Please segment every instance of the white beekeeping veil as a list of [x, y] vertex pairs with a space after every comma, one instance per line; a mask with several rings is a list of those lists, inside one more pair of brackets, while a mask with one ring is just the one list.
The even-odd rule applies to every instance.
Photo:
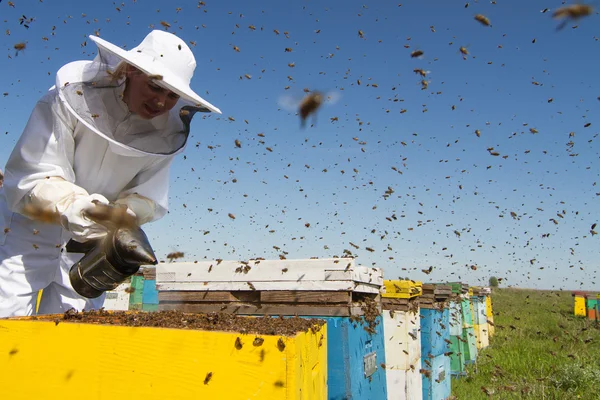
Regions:
[[[190, 82], [196, 66], [194, 55], [184, 41], [174, 35], [167, 32], [155, 30], [148, 34], [139, 46], [127, 51], [96, 36], [88, 36], [98, 45], [98, 54], [93, 61], [76, 61], [65, 65], [57, 72], [56, 87], [60, 97], [66, 107], [80, 122], [99, 135], [109, 140], [114, 150], [144, 154], [170, 155], [182, 150], [189, 134], [191, 120], [196, 112], [214, 112], [221, 113], [220, 110], [195, 93], [190, 87]], [[127, 80], [125, 76], [119, 76], [115, 72], [124, 63], [130, 64], [150, 76], [159, 77], [151, 81], [155, 84], [176, 93], [180, 98], [175, 107], [169, 112], [151, 119], [145, 119], [131, 113], [122, 99]]]

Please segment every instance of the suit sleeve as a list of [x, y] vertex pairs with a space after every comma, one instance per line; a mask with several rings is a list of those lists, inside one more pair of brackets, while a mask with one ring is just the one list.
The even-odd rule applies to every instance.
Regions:
[[76, 121], [62, 105], [53, 88], [36, 104], [21, 136], [11, 154], [5, 168], [4, 188], [9, 208], [14, 212], [20, 212], [27, 201], [30, 194], [37, 185], [46, 181], [51, 177], [61, 178], [66, 181], [72, 183], [76, 182], [73, 167], [74, 141], [73, 134]]
[[174, 157], [161, 157], [150, 163], [148, 167], [138, 173], [134, 179], [126, 189], [120, 194], [120, 198], [133, 194], [137, 194], [154, 202], [153, 217], [146, 222], [155, 221], [163, 217], [168, 211], [169, 178], [170, 172], [170, 167]]

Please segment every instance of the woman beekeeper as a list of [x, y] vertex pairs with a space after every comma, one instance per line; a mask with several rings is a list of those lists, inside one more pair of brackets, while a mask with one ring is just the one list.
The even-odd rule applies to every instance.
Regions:
[[[137, 48], [126, 51], [98, 37], [89, 36], [98, 46], [98, 54], [93, 61], [76, 61], [63, 66], [57, 73], [56, 84], [36, 105], [28, 122], [8, 161], [4, 173], [4, 186], [0, 191], [0, 317], [32, 315], [35, 311], [38, 290], [43, 290], [38, 313], [57, 313], [73, 308], [78, 310], [100, 308], [105, 298], [87, 299], [78, 295], [71, 287], [68, 274], [70, 268], [83, 254], [66, 252], [65, 247], [71, 238], [79, 242], [100, 238], [107, 233], [105, 227], [87, 218], [85, 213], [100, 203], [112, 202], [127, 206], [127, 212], [141, 224], [159, 219], [167, 213], [169, 178], [169, 167], [175, 155], [182, 151], [186, 143], [192, 118], [196, 112], [221, 112], [199, 96], [189, 86], [196, 64], [194, 56], [189, 47], [178, 36], [162, 31], [151, 31]], [[34, 218], [30, 210], [39, 210], [57, 216], [55, 225]]]

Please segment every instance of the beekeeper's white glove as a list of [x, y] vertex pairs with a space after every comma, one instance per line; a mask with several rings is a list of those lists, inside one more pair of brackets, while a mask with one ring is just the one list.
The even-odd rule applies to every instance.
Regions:
[[116, 204], [120, 204], [128, 206], [128, 210], [132, 210], [136, 217], [139, 225], [144, 224], [153, 220], [155, 215], [155, 202], [143, 196], [133, 193], [119, 199], [115, 201]]
[[51, 177], [39, 183], [36, 186], [30, 193], [26, 206], [30, 210], [43, 210], [44, 212], [55, 213], [58, 218], [60, 224], [67, 230], [71, 232], [75, 240], [82, 242], [92, 239], [97, 239], [105, 236], [107, 232], [107, 228], [99, 223], [93, 221], [85, 216], [85, 211], [96, 207], [96, 203], [106, 204], [110, 203], [105, 197], [99, 194], [90, 194], [84, 189], [59, 177]]

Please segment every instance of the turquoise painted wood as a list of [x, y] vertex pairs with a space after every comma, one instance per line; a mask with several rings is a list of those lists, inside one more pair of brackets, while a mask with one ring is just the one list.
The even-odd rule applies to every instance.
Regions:
[[[370, 334], [364, 330], [364, 326], [359, 323], [353, 323], [349, 317], [305, 317], [324, 319], [327, 323], [328, 349], [328, 400], [387, 400], [386, 372], [381, 366], [385, 361], [384, 335], [383, 328], [383, 319], [381, 315], [377, 317], [377, 324], [374, 334]], [[375, 369], [369, 377], [365, 375], [365, 362], [368, 364], [367, 369], [374, 364]]]
[[463, 340], [461, 336], [451, 336], [450, 339], [451, 343], [450, 344], [451, 356], [450, 354], [451, 370], [451, 376], [460, 376], [465, 375], [465, 350], [466, 344]]
[[148, 304], [157, 305], [159, 304], [158, 297], [158, 292], [156, 286], [156, 280], [144, 280], [143, 285], [142, 304]]
[[441, 310], [420, 308], [421, 324], [421, 357], [423, 361], [430, 356], [437, 356], [449, 351], [450, 325], [450, 310], [447, 308]]
[[450, 357], [442, 355], [443, 354], [427, 360], [430, 365], [425, 364], [421, 367], [429, 372], [422, 374], [423, 400], [440, 400], [447, 399], [451, 394], [451, 374]]
[[463, 326], [464, 328], [473, 327], [473, 312], [472, 314], [470, 299], [466, 298], [464, 298], [461, 302], [462, 315], [463, 321]]
[[449, 320], [450, 327], [450, 336], [462, 336], [463, 325], [462, 308], [460, 302], [450, 302], [450, 322]]
[[144, 280], [142, 276], [132, 276], [131, 281], [131, 287], [133, 291], [130, 295], [130, 310], [135, 305], [139, 305], [141, 307], [143, 295]]
[[476, 338], [474, 330], [474, 327], [469, 327], [463, 329], [462, 339], [465, 344], [463, 351], [466, 364], [471, 364], [475, 362], [477, 358], [478, 354], [478, 350], [476, 344]]

